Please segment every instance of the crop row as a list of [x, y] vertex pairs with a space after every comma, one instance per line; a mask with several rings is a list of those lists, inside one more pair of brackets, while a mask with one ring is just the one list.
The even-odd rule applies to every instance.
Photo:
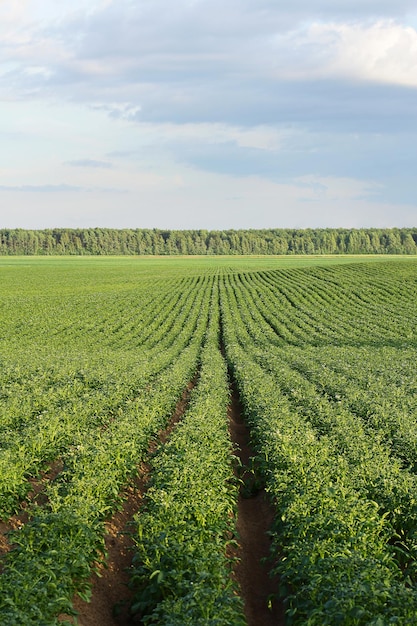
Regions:
[[[402, 459], [404, 463], [412, 468], [416, 467], [417, 459], [416, 427], [414, 419], [416, 404], [414, 369], [414, 350], [403, 347], [358, 346], [332, 347], [331, 341], [328, 347], [306, 345], [288, 348], [276, 334], [266, 318], [266, 314], [262, 315], [262, 302], [254, 297], [250, 282], [242, 278], [240, 288], [234, 287], [235, 298], [245, 329], [250, 335], [254, 343], [262, 349], [266, 345], [269, 353], [274, 346], [282, 347], [278, 352], [280, 358], [289, 362], [292, 368], [299, 371], [317, 386], [316, 393], [334, 401], [338, 406], [342, 404], [351, 412], [363, 419], [363, 425], [370, 434], [382, 437], [392, 449], [394, 454]], [[373, 336], [378, 344], [384, 341], [384, 329], [380, 328]], [[273, 308], [264, 295], [263, 300], [269, 303], [269, 315], [273, 315]], [[296, 388], [298, 383], [294, 382]]]
[[[294, 350], [290, 353], [285, 349], [284, 357], [294, 370], [298, 371], [316, 387], [316, 393], [323, 396], [333, 403], [345, 408], [359, 418], [370, 437], [380, 437], [413, 473], [417, 471], [417, 425], [415, 419], [417, 404], [417, 392], [415, 376], [415, 351], [390, 347], [373, 349], [370, 354], [369, 349], [349, 350], [320, 349], [319, 353], [307, 349], [302, 351]], [[363, 362], [372, 362], [372, 367], [362, 368]]]
[[243, 610], [230, 576], [232, 561], [227, 555], [230, 538], [235, 533], [234, 524], [237, 493], [237, 487], [233, 479], [232, 450], [227, 427], [227, 408], [230, 401], [226, 365], [219, 349], [219, 323], [217, 288], [213, 294], [210, 322], [201, 356], [201, 368], [198, 383], [192, 394], [189, 408], [181, 422], [172, 433], [169, 442], [161, 447], [153, 459], [151, 467], [152, 484], [147, 493], [146, 510], [139, 513], [136, 519], [138, 527], [131, 585], [135, 592], [133, 611], [140, 613], [143, 624], [194, 626], [195, 624], [244, 625]]
[[173, 344], [176, 348], [171, 364], [147, 385], [146, 392], [126, 399], [116, 418], [108, 423], [107, 428], [80, 432], [78, 444], [65, 449], [63, 456], [65, 463], [64, 470], [47, 490], [48, 504], [34, 511], [34, 518], [10, 538], [16, 547], [4, 559], [5, 569], [0, 579], [0, 611], [10, 626], [35, 624], [39, 625], [56, 624], [58, 613], [72, 613], [71, 598], [75, 591], [87, 598], [89, 591], [88, 578], [96, 562], [102, 560], [103, 542], [103, 521], [118, 504], [122, 487], [131, 479], [146, 451], [150, 437], [163, 426], [182, 391], [195, 371], [207, 323], [211, 285], [207, 283], [189, 327], [193, 333], [188, 339], [184, 337], [184, 346]]
[[[318, 273], [318, 269], [271, 272], [241, 276], [242, 283], [251, 283], [250, 290], [255, 293], [260, 307], [260, 311], [276, 330], [277, 334], [290, 343], [321, 345], [328, 343], [354, 345], [390, 343], [403, 345], [405, 341], [413, 337], [414, 325], [412, 293], [415, 293], [415, 286], [409, 276], [410, 289], [407, 298], [402, 297], [401, 315], [395, 305], [396, 301], [394, 295], [388, 305], [380, 290], [374, 293], [372, 301], [368, 297], [369, 284], [362, 284], [361, 266], [350, 267], [350, 276], [347, 268], [327, 268], [325, 278]], [[382, 276], [384, 267], [380, 266], [379, 269]]]
[[104, 520], [119, 506], [122, 489], [132, 480], [152, 438], [165, 424], [185, 386], [200, 366], [200, 375], [184, 418], [151, 460], [151, 481], [146, 507], [136, 516], [136, 554], [132, 573], [133, 611], [145, 624], [244, 624], [242, 603], [231, 577], [236, 496], [233, 452], [227, 432], [226, 410], [229, 399], [226, 365], [219, 349], [219, 328], [251, 430], [257, 462], [276, 510], [271, 555], [272, 570], [280, 575], [290, 624], [409, 624], [417, 621], [417, 453], [415, 359], [416, 280], [413, 263], [384, 262], [374, 266], [366, 264], [253, 271], [234, 267], [161, 276], [144, 274], [139, 282], [113, 273], [95, 287], [85, 273], [74, 283], [64, 282], [60, 293], [45, 280], [44, 293], [28, 282], [26, 294], [12, 294], [0, 301], [0, 358], [3, 370], [0, 384], [0, 518], [19, 508], [35, 477], [58, 457], [64, 468], [45, 489], [46, 504], [32, 504], [30, 521], [9, 538], [15, 547], [5, 556], [0, 581], [0, 614], [9, 626], [55, 625], [59, 614], [73, 614], [71, 599], [75, 592], [89, 599], [89, 575], [104, 558]]
[[[28, 477], [36, 475], [50, 462], [58, 456], [64, 457], [83, 446], [88, 432], [95, 439], [97, 431], [104, 429], [138, 398], [148, 395], [148, 386], [161, 375], [167, 367], [177, 360], [190, 341], [200, 315], [200, 307], [210, 287], [207, 283], [202, 290], [190, 294], [186, 292], [182, 306], [173, 310], [161, 327], [166, 333], [159, 349], [154, 349], [138, 355], [131, 351], [116, 355], [96, 348], [100, 361], [93, 370], [87, 358], [86, 369], [71, 363], [71, 368], [50, 357], [45, 363], [50, 369], [50, 375], [45, 377], [45, 369], [38, 368], [32, 375], [32, 388], [43, 375], [43, 393], [40, 385], [31, 399], [18, 405], [19, 391], [22, 385], [15, 386], [3, 403], [3, 414], [6, 418], [10, 405], [17, 408], [13, 421], [3, 419], [2, 448], [0, 452], [0, 515], [8, 515], [31, 488]], [[28, 419], [27, 410], [32, 410], [32, 419]]]
[[[282, 312], [268, 290], [262, 293], [256, 276], [249, 276], [233, 281], [225, 280], [222, 291], [223, 321], [228, 359], [234, 371], [248, 418], [252, 426], [261, 466], [277, 510], [274, 546], [276, 569], [281, 575], [289, 604], [288, 613], [291, 622], [307, 624], [329, 624], [412, 623], [417, 614], [417, 597], [409, 580], [415, 580], [416, 481], [377, 435], [371, 439], [363, 423], [347, 406], [328, 399], [300, 372], [290, 366], [302, 353], [302, 349], [283, 347], [282, 334], [276, 333], [265, 317], [269, 315], [275, 324], [282, 321]], [[305, 342], [311, 359], [321, 352]], [[372, 340], [384, 340], [384, 328]], [[320, 319], [320, 309], [316, 308], [315, 318]], [[311, 340], [315, 344], [314, 331]]]
[[[263, 339], [263, 330], [268, 331], [268, 326], [264, 329], [257, 315], [257, 310], [250, 306], [251, 300], [247, 298], [247, 307], [238, 309], [243, 321], [239, 328], [239, 341], [252, 356], [275, 380], [276, 390], [285, 397], [295, 412], [307, 419], [320, 436], [327, 435], [333, 439], [338, 450], [349, 464], [353, 480], [366, 496], [378, 502], [381, 513], [388, 516], [393, 526], [392, 535], [401, 538], [401, 551], [407, 550], [410, 568], [414, 569], [415, 549], [415, 530], [417, 519], [417, 477], [402, 467], [405, 459], [407, 468], [414, 469], [416, 443], [414, 415], [415, 399], [403, 385], [395, 386], [391, 377], [391, 383], [382, 395], [382, 381], [374, 387], [368, 384], [360, 397], [350, 388], [346, 398], [340, 393], [335, 393], [331, 398], [309, 380], [311, 370], [321, 372], [324, 386], [328, 372], [325, 359], [317, 360], [320, 356], [335, 355], [335, 348], [282, 348], [278, 348]], [[389, 364], [383, 367], [380, 360], [373, 361], [381, 349], [374, 348], [370, 360], [367, 377], [369, 383], [371, 367], [376, 365], [373, 382], [389, 368]], [[365, 397], [369, 413], [367, 419], [351, 409], [357, 405], [363, 410], [364, 403], [357, 402]], [[403, 376], [411, 377], [413, 360], [410, 353], [408, 360], [408, 370], [403, 371]], [[237, 309], [239, 303], [238, 293], [235, 297], [234, 305]], [[402, 369], [407, 364], [403, 349]], [[357, 349], [346, 348], [343, 354], [350, 353]], [[384, 405], [385, 411], [379, 410]], [[393, 540], [394, 545], [400, 544]]]

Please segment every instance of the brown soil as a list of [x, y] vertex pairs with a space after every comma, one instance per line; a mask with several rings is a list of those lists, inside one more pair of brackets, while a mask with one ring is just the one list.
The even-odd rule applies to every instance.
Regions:
[[[94, 574], [91, 579], [92, 589], [91, 601], [87, 603], [76, 597], [73, 606], [78, 612], [78, 626], [131, 626], [134, 622], [130, 619], [128, 609], [131, 596], [127, 585], [132, 556], [133, 540], [131, 534], [133, 517], [142, 505], [150, 473], [150, 465], [143, 463], [133, 484], [125, 490], [122, 509], [106, 523], [106, 549], [108, 553], [106, 567], [101, 567], [98, 575]], [[235, 575], [242, 592], [248, 626], [281, 626], [285, 625], [283, 604], [275, 599], [268, 607], [270, 596], [277, 596], [278, 580], [269, 578], [268, 567], [261, 562], [269, 553], [270, 541], [268, 533], [273, 517], [273, 511], [267, 500], [263, 489], [252, 489], [251, 497], [239, 496], [237, 526], [239, 537], [238, 563], [235, 569]], [[52, 480], [63, 467], [58, 461], [41, 479], [32, 481], [32, 491], [20, 514], [12, 517], [7, 523], [0, 523], [0, 554], [8, 551], [10, 547], [5, 533], [21, 526], [27, 522], [28, 514], [26, 510], [33, 501], [40, 501], [46, 480]], [[234, 388], [229, 409], [231, 439], [240, 447], [237, 453], [244, 467], [249, 465], [252, 452], [249, 443], [249, 431], [244, 422], [237, 392]], [[158, 446], [166, 441], [175, 425], [182, 417], [187, 407], [191, 390], [196, 385], [197, 375], [184, 391], [167, 428], [160, 432], [157, 438], [150, 443], [149, 454], [153, 453]], [[60, 616], [61, 620], [74, 621], [66, 616]], [[242, 478], [247, 480], [249, 471]]]
[[128, 610], [130, 597], [130, 592], [127, 586], [129, 579], [128, 569], [131, 565], [133, 542], [130, 525], [134, 514], [138, 511], [142, 503], [147, 477], [147, 468], [143, 466], [140, 473], [133, 486], [129, 487], [126, 491], [122, 510], [116, 513], [106, 524], [106, 531], [105, 542], [108, 555], [106, 567], [101, 567], [98, 575], [94, 574], [91, 579], [92, 587], [91, 601], [87, 603], [78, 597], [74, 599], [73, 605], [78, 614], [78, 625], [83, 626], [119, 626], [130, 623]]
[[29, 479], [32, 488], [27, 497], [27, 503], [23, 503], [23, 508], [30, 508], [31, 504], [35, 503], [38, 505], [42, 505], [47, 501], [47, 497], [45, 493], [45, 488], [48, 482], [53, 482], [62, 471], [64, 465], [62, 459], [60, 458], [52, 462], [48, 470], [42, 473], [40, 478], [33, 479]]
[[[242, 486], [242, 493], [239, 497], [238, 508], [237, 528], [239, 539], [239, 547], [237, 555], [239, 560], [235, 568], [235, 575], [240, 587], [245, 607], [245, 613], [248, 626], [281, 626], [285, 624], [283, 603], [277, 599], [279, 579], [269, 577], [269, 567], [261, 561], [269, 556], [270, 544], [270, 538], [268, 534], [274, 515], [273, 509], [269, 502], [263, 489], [253, 484], [253, 475], [247, 470], [242, 477], [245, 484], [249, 483], [249, 487]], [[237, 454], [241, 461], [243, 467], [250, 465], [250, 459], [253, 454], [249, 441], [249, 430], [244, 422], [242, 408], [239, 401], [237, 390], [232, 385], [232, 396], [229, 410], [230, 430], [232, 441], [238, 445]]]
[[5, 554], [11, 550], [11, 546], [7, 536], [9, 532], [19, 529], [28, 522], [31, 510], [35, 504], [40, 504], [46, 501], [45, 487], [47, 483], [55, 479], [58, 474], [62, 471], [63, 464], [61, 458], [53, 462], [48, 470], [42, 473], [39, 478], [32, 478], [28, 480], [31, 485], [31, 490], [24, 501], [20, 505], [21, 508], [19, 512], [12, 516], [6, 521], [0, 522], [0, 556]]
[[[99, 575], [95, 574], [91, 577], [92, 593], [91, 600], [87, 603], [78, 597], [74, 599], [73, 605], [78, 614], [78, 626], [127, 626], [134, 623], [129, 614], [129, 606], [131, 599], [131, 594], [128, 588], [129, 576], [129, 569], [131, 565], [134, 542], [132, 537], [133, 525], [133, 517], [139, 510], [143, 502], [150, 476], [150, 464], [142, 463], [139, 468], [138, 475], [132, 485], [125, 490], [122, 509], [118, 512], [105, 524], [106, 528], [105, 544], [108, 555], [106, 566], [100, 568]], [[184, 391], [166, 428], [158, 433], [158, 437], [150, 442], [148, 452], [150, 456], [159, 445], [164, 443], [175, 426], [181, 419], [187, 408], [191, 391], [194, 387], [198, 377], [198, 373]], [[63, 620], [74, 621], [66, 616], [59, 616]]]
[[6, 522], [0, 522], [0, 557], [10, 551], [11, 547], [8, 538], [8, 533], [14, 530], [21, 528], [26, 521], [26, 514], [20, 516], [13, 516]]

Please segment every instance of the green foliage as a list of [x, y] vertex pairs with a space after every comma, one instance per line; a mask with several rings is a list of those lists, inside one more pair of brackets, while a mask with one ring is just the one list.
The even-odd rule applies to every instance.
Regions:
[[[220, 330], [251, 428], [260, 484], [265, 484], [277, 513], [272, 535], [271, 567], [280, 575], [289, 624], [411, 624], [417, 622], [417, 455], [415, 353], [416, 347], [417, 279], [415, 260], [352, 261], [341, 257], [327, 262], [293, 256], [282, 260], [267, 258], [181, 259], [3, 259], [0, 310], [0, 514], [5, 521], [38, 482], [42, 494], [29, 505], [29, 522], [10, 538], [15, 547], [3, 558], [0, 579], [0, 615], [7, 625], [56, 625], [58, 613], [73, 613], [71, 598], [77, 592], [88, 599], [90, 573], [103, 558], [103, 522], [120, 504], [120, 495], [146, 456], [149, 442], [165, 424], [200, 362], [200, 376], [184, 419], [152, 459], [152, 479], [145, 510], [136, 517], [137, 548], [132, 579], [136, 611], [146, 624], [244, 624], [241, 599], [231, 580], [228, 547], [233, 544], [237, 486], [233, 477], [233, 454], [227, 431], [226, 409], [229, 399], [226, 366], [218, 347]], [[219, 238], [200, 232], [199, 249], [216, 253]], [[336, 244], [355, 251], [368, 240], [344, 236]], [[291, 255], [311, 246], [294, 232]], [[161, 252], [171, 237], [160, 233], [153, 243]], [[389, 238], [386, 245], [398, 250], [398, 238]], [[51, 236], [43, 253], [54, 250]]]
[[90, 590], [87, 582], [94, 563], [98, 563], [102, 558], [104, 543], [101, 538], [103, 530], [100, 524], [88, 523], [71, 510], [62, 510], [57, 513], [41, 513], [28, 524], [11, 536], [11, 540], [16, 547], [12, 552], [7, 569], [0, 578], [0, 612], [2, 622], [10, 626], [44, 626], [56, 624], [56, 616], [61, 613], [74, 614], [71, 603], [72, 595], [76, 592], [82, 597], [88, 599]]
[[[65, 468], [46, 489], [47, 503], [33, 508], [33, 518], [11, 540], [18, 546], [4, 557], [4, 571], [0, 578], [0, 594], [8, 624], [56, 624], [59, 612], [72, 614], [71, 597], [76, 592], [88, 598], [89, 588], [88, 578], [94, 563], [101, 560], [103, 521], [119, 504], [119, 495], [146, 455], [150, 438], [163, 428], [183, 390], [196, 369], [202, 342], [206, 332], [212, 281], [203, 279], [195, 290], [195, 279], [190, 279], [184, 296], [171, 299], [171, 307], [165, 307], [165, 317], [153, 322], [162, 313], [150, 306], [150, 315], [145, 315], [141, 335], [143, 350], [138, 352], [135, 334], [140, 329], [130, 322], [134, 330], [132, 347], [125, 354], [119, 349], [117, 356], [125, 355], [124, 363], [115, 363], [115, 354], [107, 349], [108, 337], [104, 337], [95, 347], [96, 369], [85, 368], [69, 373], [64, 364], [62, 372], [54, 352], [49, 356], [40, 355], [54, 376], [63, 380], [63, 389], [70, 400], [62, 405], [60, 399], [49, 391], [52, 385], [49, 377], [45, 375], [46, 393], [52, 397], [52, 402], [43, 402], [47, 408], [33, 423], [11, 432], [8, 445], [0, 454], [6, 472], [2, 477], [5, 491], [17, 500], [19, 490], [6, 478], [17, 471], [23, 486], [25, 476], [45, 462], [58, 453]], [[158, 307], [161, 297], [167, 299], [173, 286], [169, 286], [156, 300], [149, 291], [149, 302]], [[87, 389], [103, 389], [103, 396], [92, 403]], [[13, 453], [21, 443], [23, 462], [13, 465]], [[36, 458], [32, 451], [41, 441]], [[136, 310], [132, 308], [126, 315], [130, 319]], [[113, 324], [120, 324], [120, 319], [113, 319]], [[32, 359], [39, 363], [39, 354]], [[73, 402], [78, 412], [72, 410]]]
[[[416, 311], [414, 272], [389, 263], [377, 267], [364, 266], [272, 272], [226, 278], [221, 289], [223, 325], [227, 356], [237, 381], [258, 454], [257, 461], [277, 510], [272, 547], [273, 570], [280, 575], [290, 624], [411, 624], [417, 620], [416, 567], [417, 483], [414, 471], [414, 377], [415, 333], [412, 326]], [[393, 322], [394, 302], [402, 300]]]
[[212, 231], [198, 230], [166, 231], [158, 229], [121, 229], [92, 228], [88, 229], [60, 229], [31, 231], [20, 229], [0, 229], [0, 254], [7, 255], [189, 255], [269, 254], [286, 255], [312, 254], [416, 254], [417, 230], [412, 228], [392, 229], [280, 229]]
[[147, 495], [146, 509], [137, 516], [137, 546], [131, 585], [135, 592], [135, 601], [131, 611], [139, 613], [143, 624], [244, 625], [244, 621], [241, 603], [230, 577], [231, 559], [225, 555], [230, 536], [235, 532], [233, 520], [237, 496], [237, 486], [233, 478], [233, 465], [226, 417], [229, 395], [226, 366], [218, 348], [218, 317], [217, 294], [215, 290], [210, 322], [201, 356], [201, 367], [197, 387], [193, 390], [190, 405], [184, 418], [172, 434], [168, 443], [158, 451], [152, 461], [152, 483]]

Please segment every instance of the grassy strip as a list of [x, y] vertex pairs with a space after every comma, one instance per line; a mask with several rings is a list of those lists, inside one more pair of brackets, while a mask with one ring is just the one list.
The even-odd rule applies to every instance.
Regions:
[[199, 382], [192, 394], [190, 406], [181, 424], [177, 426], [168, 443], [156, 453], [152, 465], [152, 484], [148, 492], [146, 510], [137, 516], [138, 532], [136, 542], [137, 548], [131, 585], [135, 593], [135, 602], [131, 610], [141, 615], [142, 623], [172, 626], [245, 625], [242, 604], [230, 576], [232, 561], [226, 554], [229, 538], [234, 532], [234, 515], [236, 507], [237, 491], [233, 481], [232, 457], [226, 415], [230, 399], [226, 366], [218, 347], [218, 301], [213, 304], [211, 321], [201, 359], [201, 373]]

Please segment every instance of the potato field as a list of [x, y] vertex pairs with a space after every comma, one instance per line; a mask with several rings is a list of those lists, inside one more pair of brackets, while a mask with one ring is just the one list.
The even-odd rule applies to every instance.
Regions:
[[[267, 567], [276, 584], [263, 603], [275, 625], [404, 625], [417, 624], [417, 259], [409, 257], [333, 257], [59, 258], [0, 257], [0, 624], [7, 626], [45, 626], [84, 623], [79, 597], [88, 603], [94, 594], [95, 572], [102, 575], [108, 558], [107, 528], [132, 491], [142, 480], [143, 498], [129, 517], [128, 527], [132, 545], [127, 573], [128, 601], [123, 622], [115, 606], [114, 623], [175, 626], [265, 626], [266, 620], [252, 616], [236, 567], [242, 551], [238, 528], [239, 498], [266, 497], [272, 510]], [[250, 460], [244, 468], [229, 424], [232, 391], [250, 435]], [[283, 618], [273, 617], [272, 608], [278, 606]]]

